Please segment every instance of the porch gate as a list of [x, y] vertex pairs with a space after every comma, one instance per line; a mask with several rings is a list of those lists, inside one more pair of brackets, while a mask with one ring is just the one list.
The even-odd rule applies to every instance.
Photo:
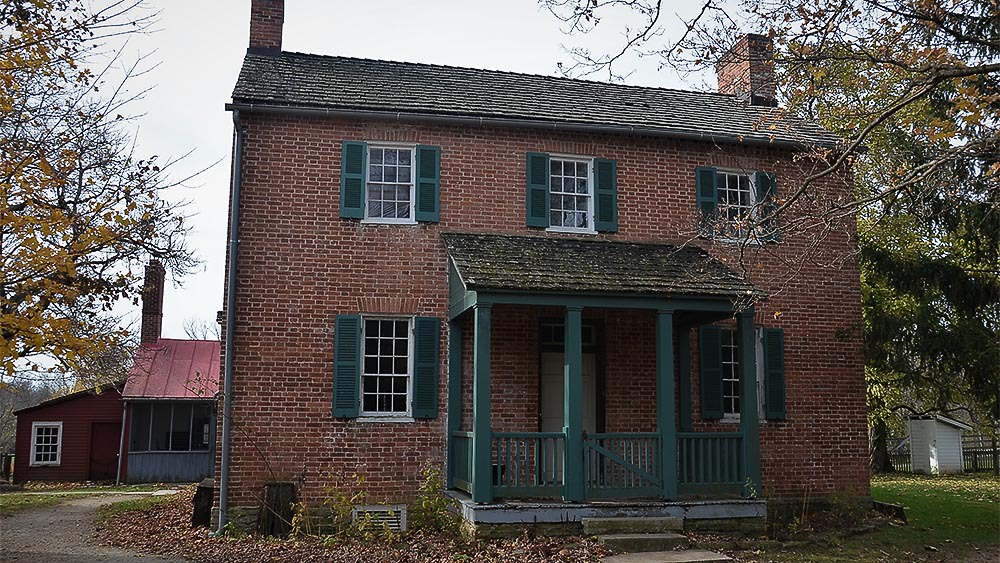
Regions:
[[587, 499], [655, 497], [659, 495], [662, 475], [659, 466], [660, 441], [658, 433], [598, 433], [584, 436], [584, 472], [585, 492]]

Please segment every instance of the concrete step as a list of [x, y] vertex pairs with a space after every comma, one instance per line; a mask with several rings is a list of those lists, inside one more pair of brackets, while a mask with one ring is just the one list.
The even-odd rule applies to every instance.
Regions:
[[680, 532], [683, 528], [683, 519], [676, 517], [622, 518], [583, 518], [581, 522], [584, 533], [588, 535], [655, 533]]
[[601, 535], [597, 536], [598, 540], [612, 550], [632, 553], [639, 552], [665, 551], [688, 546], [688, 538], [680, 534], [672, 533], [639, 533], [637, 534], [621, 534]]
[[732, 563], [732, 559], [726, 555], [710, 551], [693, 549], [688, 550], [648, 552], [644, 553], [631, 553], [607, 557], [601, 560], [607, 563]]

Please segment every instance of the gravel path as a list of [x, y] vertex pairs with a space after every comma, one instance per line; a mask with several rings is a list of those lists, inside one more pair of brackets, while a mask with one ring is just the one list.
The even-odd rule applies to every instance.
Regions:
[[124, 495], [100, 495], [71, 499], [49, 507], [26, 510], [0, 520], [0, 562], [37, 563], [146, 563], [183, 563], [187, 560], [136, 555], [114, 548], [96, 545], [92, 539], [98, 506], [135, 497]]

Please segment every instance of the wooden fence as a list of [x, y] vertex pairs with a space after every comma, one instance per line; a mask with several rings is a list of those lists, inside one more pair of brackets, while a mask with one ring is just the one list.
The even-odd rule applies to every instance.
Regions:
[[[986, 436], [980, 435], [963, 435], [962, 442], [964, 470], [968, 472], [987, 471], [997, 471], [998, 446], [997, 442]], [[894, 470], [900, 472], [912, 472], [912, 462], [909, 438], [889, 438], [890, 447], [889, 456]]]

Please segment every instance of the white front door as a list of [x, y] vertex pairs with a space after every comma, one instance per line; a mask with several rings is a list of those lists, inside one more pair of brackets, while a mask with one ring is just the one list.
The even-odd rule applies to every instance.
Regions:
[[[564, 425], [564, 353], [546, 352], [541, 355], [541, 385], [540, 390], [541, 432], [561, 432]], [[583, 403], [583, 428], [589, 434], [596, 433], [596, 358], [594, 353], [584, 353], [582, 357]]]

